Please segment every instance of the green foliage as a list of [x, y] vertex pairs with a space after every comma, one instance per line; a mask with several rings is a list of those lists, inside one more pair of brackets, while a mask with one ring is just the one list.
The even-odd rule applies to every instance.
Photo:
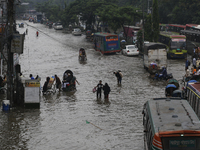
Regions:
[[[125, 25], [133, 25], [138, 22], [142, 19], [141, 10], [143, 5], [146, 14], [147, 7], [149, 0], [87, 0], [20, 0], [23, 2], [30, 2], [29, 10], [34, 4], [37, 11], [45, 13], [46, 17], [53, 21], [57, 21], [61, 20], [67, 27], [70, 24], [79, 24], [77, 15], [81, 16], [81, 21], [84, 21], [89, 28], [93, 24], [99, 24], [101, 20], [105, 24], [107, 24], [115, 31]], [[153, 9], [152, 20], [152, 28], [154, 39], [156, 42], [158, 33], [158, 23], [186, 24], [189, 23], [200, 24], [200, 0], [151, 0], [149, 4]], [[145, 22], [145, 40], [149, 40], [151, 36], [149, 18], [147, 17]], [[26, 11], [26, 6], [18, 6], [17, 11], [18, 13]], [[136, 14], [136, 9], [140, 11]], [[153, 2], [153, 6], [151, 3]]]
[[141, 30], [139, 30], [137, 34], [137, 42], [138, 48], [140, 52], [143, 52], [143, 41], [144, 43], [143, 38], [143, 31]]
[[193, 23], [194, 24], [200, 24], [200, 9], [199, 11], [200, 5], [200, 1], [198, 0], [159, 0], [159, 8], [160, 22], [163, 23], [183, 24]]
[[[115, 33], [119, 28], [124, 26], [125, 25], [133, 25], [135, 21], [141, 17], [142, 16], [138, 13], [137, 13], [135, 8], [130, 6], [127, 6], [119, 7], [116, 5], [102, 5], [104, 6], [98, 9], [96, 14], [99, 16], [101, 21], [103, 22], [107, 22], [108, 24]], [[124, 32], [125, 34], [127, 33], [125, 32]], [[125, 35], [126, 37], [128, 36], [126, 35]]]
[[148, 14], [145, 20], [144, 29], [144, 39], [145, 41], [149, 41], [152, 42], [153, 40], [152, 25], [152, 18], [150, 13], [149, 16]]

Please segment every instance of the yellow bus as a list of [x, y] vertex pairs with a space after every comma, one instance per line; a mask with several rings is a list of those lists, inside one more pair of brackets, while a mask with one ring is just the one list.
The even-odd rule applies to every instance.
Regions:
[[187, 100], [163, 98], [162, 98], [160, 99], [155, 99], [147, 101], [144, 105], [143, 114], [144, 137], [144, 149], [147, 150], [200, 150], [200, 121], [188, 102]]

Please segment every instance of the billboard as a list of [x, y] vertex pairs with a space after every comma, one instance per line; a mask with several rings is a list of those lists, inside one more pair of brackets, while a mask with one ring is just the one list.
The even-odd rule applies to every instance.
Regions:
[[13, 38], [11, 42], [11, 52], [14, 53], [22, 54], [23, 52], [24, 39], [24, 35], [22, 34], [13, 34]]

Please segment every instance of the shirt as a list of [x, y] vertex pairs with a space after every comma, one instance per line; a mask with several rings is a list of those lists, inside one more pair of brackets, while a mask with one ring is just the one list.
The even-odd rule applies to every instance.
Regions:
[[196, 75], [200, 75], [200, 69], [199, 69], [196, 74]]
[[97, 86], [97, 90], [100, 91], [102, 90], [103, 86], [104, 85], [99, 83]]
[[193, 58], [193, 65], [196, 66], [196, 58]]

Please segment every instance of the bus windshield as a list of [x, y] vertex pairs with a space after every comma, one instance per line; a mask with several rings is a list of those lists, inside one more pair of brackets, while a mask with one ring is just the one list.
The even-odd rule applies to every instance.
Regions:
[[106, 39], [117, 39], [119, 37], [115, 36], [107, 36]]
[[171, 49], [186, 49], [186, 42], [184, 41], [171, 41], [171, 46], [170, 44]]
[[188, 137], [178, 137], [162, 138], [163, 148], [163, 149], [170, 150], [197, 150], [200, 148], [200, 145], [198, 143], [200, 142], [200, 138], [198, 136], [194, 137], [186, 136]]

